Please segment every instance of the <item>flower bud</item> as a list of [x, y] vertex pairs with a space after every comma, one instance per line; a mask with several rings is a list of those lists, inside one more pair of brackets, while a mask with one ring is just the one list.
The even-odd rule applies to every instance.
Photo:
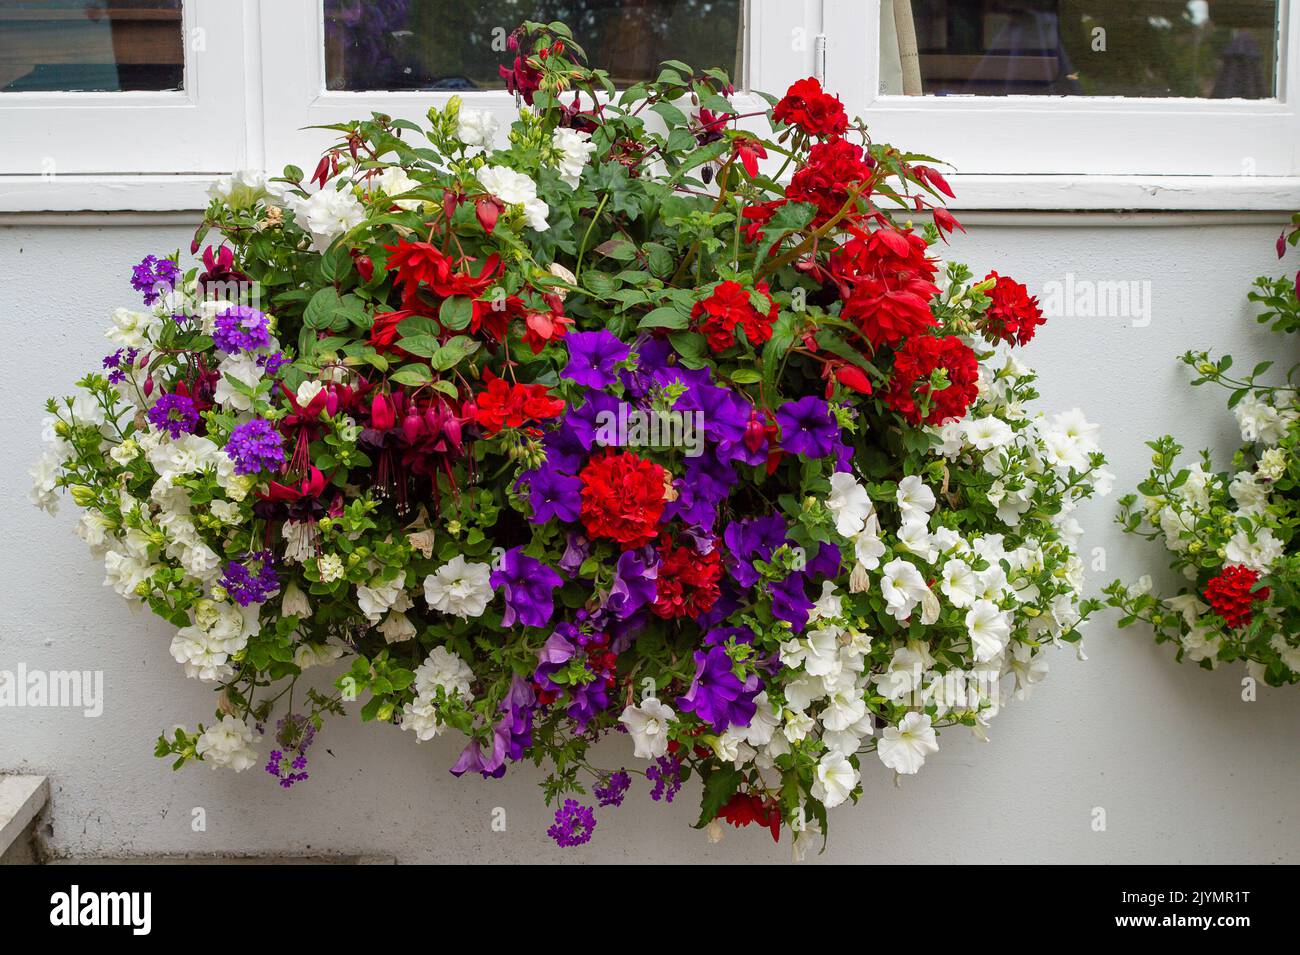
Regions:
[[396, 425], [395, 413], [392, 404], [387, 396], [381, 393], [376, 393], [371, 402], [371, 423], [374, 430], [384, 431], [392, 429]]

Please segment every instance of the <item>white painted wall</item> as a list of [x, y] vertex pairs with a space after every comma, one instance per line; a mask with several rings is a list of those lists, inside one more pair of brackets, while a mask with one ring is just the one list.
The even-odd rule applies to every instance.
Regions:
[[[420, 745], [394, 728], [334, 720], [311, 750], [311, 781], [285, 793], [258, 769], [237, 775], [195, 767], [176, 774], [152, 756], [152, 740], [169, 725], [211, 717], [211, 691], [184, 678], [168, 654], [169, 628], [101, 587], [102, 569], [71, 532], [75, 510], [68, 501], [54, 521], [29, 506], [25, 497], [44, 398], [95, 366], [106, 350], [100, 334], [111, 306], [133, 301], [127, 275], [141, 255], [188, 245], [189, 231], [174, 221], [128, 225], [9, 224], [0, 218], [0, 314], [6, 343], [0, 380], [0, 469], [5, 514], [0, 526], [0, 668], [103, 669], [108, 701], [99, 720], [62, 710], [0, 710], [0, 769], [48, 772], [53, 781], [53, 849], [75, 855], [201, 852], [276, 853], [357, 852], [390, 854], [402, 861], [782, 861], [789, 856], [761, 831], [732, 831], [715, 847], [692, 829], [697, 792], [688, 788], [671, 808], [653, 804], [639, 787], [622, 809], [602, 811], [594, 841], [582, 850], [556, 850], [543, 833], [550, 820], [529, 767], [513, 768], [502, 781], [456, 780], [446, 772], [459, 746], [450, 738]], [[1086, 664], [1061, 650], [1046, 684], [995, 720], [989, 745], [950, 729], [924, 772], [895, 789], [883, 767], [869, 763], [864, 803], [832, 812], [832, 845], [823, 860], [875, 862], [1300, 862], [1297, 796], [1300, 791], [1300, 689], [1262, 690], [1259, 702], [1241, 702], [1239, 667], [1211, 673], [1175, 664], [1140, 631], [1115, 632], [1109, 613], [1092, 624]], [[1174, 429], [1192, 446], [1213, 445], [1224, 459], [1237, 440], [1221, 394], [1191, 388], [1175, 356], [1191, 346], [1231, 350], [1242, 364], [1276, 353], [1279, 339], [1257, 329], [1243, 295], [1256, 274], [1284, 274], [1271, 249], [1282, 219], [1168, 217], [987, 220], [971, 215], [972, 235], [956, 239], [954, 257], [1016, 275], [1035, 289], [1072, 271], [1080, 278], [1152, 281], [1155, 307], [1150, 326], [1140, 329], [1121, 319], [1055, 319], [1025, 354], [1040, 370], [1046, 407], [1082, 406], [1099, 424], [1121, 489], [1131, 488], [1147, 471], [1146, 438]], [[1085, 547], [1105, 547], [1110, 566], [1091, 583], [1163, 567], [1160, 549], [1121, 535], [1112, 523], [1114, 498], [1087, 508]], [[606, 742], [603, 762], [611, 767], [631, 758], [626, 739]], [[508, 812], [508, 832], [490, 832], [490, 811], [499, 805]], [[190, 832], [192, 808], [207, 809], [207, 833]], [[1107, 810], [1107, 832], [1090, 829], [1094, 806]]]

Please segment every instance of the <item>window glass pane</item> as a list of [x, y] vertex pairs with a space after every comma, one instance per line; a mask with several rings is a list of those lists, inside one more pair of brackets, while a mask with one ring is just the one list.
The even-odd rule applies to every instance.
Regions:
[[327, 88], [334, 90], [485, 90], [505, 88], [497, 67], [506, 60], [505, 39], [523, 20], [566, 22], [596, 68], [606, 69], [620, 86], [655, 77], [662, 59], [681, 59], [698, 68], [719, 67], [738, 77], [742, 0], [324, 0]]
[[882, 0], [882, 92], [917, 94], [1134, 96], [1267, 99], [1276, 96], [1279, 0], [910, 0]]
[[0, 92], [176, 90], [182, 89], [184, 58], [180, 0], [0, 0]]

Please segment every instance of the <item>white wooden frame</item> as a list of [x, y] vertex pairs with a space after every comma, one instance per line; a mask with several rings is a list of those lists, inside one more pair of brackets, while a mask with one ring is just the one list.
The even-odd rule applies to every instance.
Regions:
[[1300, 17], [1296, 0], [1282, 0], [1279, 97], [1262, 101], [1103, 97], [1008, 96], [911, 96], [880, 94], [880, 0], [825, 0], [829, 85], [844, 96], [849, 108], [869, 118], [873, 135], [906, 148], [944, 158], [961, 174], [982, 176], [1219, 177], [1230, 179], [1300, 177]]
[[185, 57], [183, 91], [168, 92], [44, 92], [0, 94], [0, 174], [8, 180], [0, 186], [0, 197], [10, 191], [52, 195], [62, 177], [155, 174], [218, 174], [249, 162], [245, 62], [252, 0], [182, 0], [182, 26]]
[[[1280, 97], [1269, 101], [1230, 101], [1039, 97], [908, 97], [879, 95], [880, 0], [746, 0], [745, 75], [737, 78], [739, 107], [748, 111], [763, 106], [750, 88], [779, 92], [824, 64], [825, 84], [843, 97], [851, 112], [866, 116], [876, 138], [940, 157], [955, 166], [956, 208], [1000, 210], [1292, 210], [1300, 204], [1300, 0], [1285, 0]], [[215, 176], [239, 168], [310, 167], [332, 135], [303, 127], [344, 120], [376, 110], [416, 120], [452, 93], [350, 93], [325, 90], [322, 0], [185, 0], [186, 44], [202, 29], [206, 52], [187, 55], [184, 93], [3, 94], [0, 102], [0, 213], [193, 210], [205, 206], [205, 190]], [[472, 106], [513, 117], [514, 98], [502, 92], [459, 93]]]

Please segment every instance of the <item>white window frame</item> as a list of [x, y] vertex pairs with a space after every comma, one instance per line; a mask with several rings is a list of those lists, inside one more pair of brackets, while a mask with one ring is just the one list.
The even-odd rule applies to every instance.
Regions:
[[937, 157], [954, 167], [955, 207], [1064, 209], [1077, 208], [1282, 208], [1300, 203], [1300, 16], [1296, 0], [1283, 0], [1280, 28], [1278, 97], [1269, 101], [1060, 96], [906, 96], [881, 94], [879, 49], [882, 0], [825, 0], [823, 29], [828, 40], [827, 84], [844, 98], [850, 112], [865, 115], [874, 138]]
[[[879, 95], [880, 0], [745, 0], [744, 75], [737, 78], [737, 107], [746, 113], [766, 105], [749, 89], [780, 93], [796, 78], [817, 74], [852, 112], [866, 117], [874, 139], [938, 157], [954, 167], [955, 209], [1251, 211], [1294, 210], [1300, 203], [1300, 0], [1285, 0], [1279, 67], [1285, 84], [1270, 101], [1055, 97], [912, 97]], [[513, 119], [515, 99], [505, 92], [346, 92], [325, 90], [323, 0], [185, 0], [183, 7], [187, 51], [185, 91], [173, 93], [53, 93], [0, 95], [0, 212], [179, 211], [204, 208], [207, 188], [216, 176], [240, 168], [311, 168], [333, 134], [304, 127], [363, 117], [375, 110], [419, 122], [429, 108], [457, 94], [469, 105]], [[190, 44], [201, 35], [207, 50], [197, 55]]]
[[89, 179], [103, 186], [118, 176], [219, 174], [248, 161], [245, 56], [251, 3], [247, 0], [182, 0], [181, 13], [184, 66], [183, 90], [166, 92], [25, 92], [0, 94], [0, 130], [4, 131], [0, 154], [0, 204], [12, 196], [39, 197], [57, 192], [60, 180], [71, 176], [70, 185]]
[[[514, 96], [505, 91], [435, 91], [353, 92], [326, 90], [324, 47], [323, 0], [275, 0], [261, 4], [264, 80], [267, 95], [265, 101], [267, 167], [275, 171], [290, 163], [309, 170], [307, 163], [337, 138], [334, 133], [306, 127], [333, 124], [384, 112], [395, 118], [421, 122], [430, 107], [443, 105], [455, 95], [469, 108], [490, 111], [506, 129], [518, 113]], [[766, 108], [767, 103], [748, 89], [781, 90], [812, 69], [815, 36], [820, 22], [820, 0], [744, 0], [744, 76], [733, 78], [739, 94], [733, 100], [741, 113]], [[302, 23], [311, 22], [312, 28], [303, 30]]]

